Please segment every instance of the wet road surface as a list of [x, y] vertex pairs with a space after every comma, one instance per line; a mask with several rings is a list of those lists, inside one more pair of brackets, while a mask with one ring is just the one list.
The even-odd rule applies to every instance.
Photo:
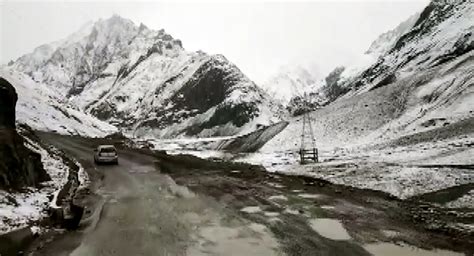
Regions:
[[[453, 249], [456, 243], [443, 235], [425, 231], [412, 223], [408, 214], [399, 202], [378, 194], [315, 182], [304, 178], [280, 176], [232, 165], [195, 166], [185, 158], [170, 160], [130, 150], [119, 150], [120, 162], [118, 166], [97, 166], [93, 164], [93, 149], [96, 142], [86, 139], [43, 134], [42, 139], [63, 150], [79, 161], [90, 175], [92, 182], [90, 186], [91, 193], [80, 200], [86, 207], [86, 213], [79, 230], [56, 236], [34, 250], [34, 255], [245, 255], [448, 255], [465, 255], [447, 250], [430, 250], [436, 248]], [[457, 247], [463, 253], [469, 244]]]

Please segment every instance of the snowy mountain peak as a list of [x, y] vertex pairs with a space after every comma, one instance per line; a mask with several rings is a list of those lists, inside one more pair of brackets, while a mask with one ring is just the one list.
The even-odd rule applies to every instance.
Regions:
[[135, 25], [132, 21], [116, 15], [112, 17], [84, 25], [78, 32], [72, 34], [63, 40], [39, 47], [33, 53], [23, 56], [14, 63], [15, 69], [23, 71], [33, 77], [35, 81], [49, 84], [64, 97], [80, 93], [85, 85], [97, 79], [99, 75], [117, 75], [120, 69], [131, 66], [136, 65], [152, 54], [158, 54], [174, 56], [183, 51], [181, 40], [176, 40], [170, 35], [161, 30], [156, 31], [147, 29], [144, 25], [140, 26]]
[[302, 97], [306, 92], [311, 92], [321, 85], [321, 81], [318, 70], [308, 70], [307, 68], [297, 65], [293, 66], [288, 66], [280, 67], [278, 72], [264, 83], [260, 85], [266, 92], [285, 105], [287, 105], [293, 97]]
[[26, 74], [35, 81], [46, 85], [53, 91], [58, 92], [58, 97], [79, 109], [136, 135], [166, 137], [181, 135], [196, 136], [229, 135], [254, 129], [258, 126], [270, 124], [279, 120], [280, 105], [273, 103], [266, 94], [241, 72], [239, 68], [230, 62], [222, 55], [209, 55], [201, 51], [195, 52], [188, 52], [183, 49], [181, 41], [174, 38], [163, 29], [157, 30], [149, 29], [143, 24], [138, 25], [127, 19], [115, 15], [107, 19], [101, 19], [85, 26], [65, 39], [42, 47], [16, 61], [10, 68]]

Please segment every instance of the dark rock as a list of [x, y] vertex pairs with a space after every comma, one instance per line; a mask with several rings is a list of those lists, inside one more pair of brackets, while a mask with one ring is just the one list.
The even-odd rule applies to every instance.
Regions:
[[290, 101], [288, 104], [287, 109], [289, 113], [293, 116], [298, 116], [321, 108], [324, 104], [325, 103], [320, 101], [318, 95], [314, 93], [310, 93], [305, 100], [302, 96], [296, 96], [290, 99]]
[[44, 169], [41, 160], [41, 155], [32, 151], [24, 146], [24, 139], [17, 132], [15, 128], [15, 107], [17, 99], [17, 95], [14, 88], [9, 82], [0, 77], [0, 160], [0, 189], [19, 189], [25, 186], [36, 186], [41, 182], [50, 180], [50, 178]]
[[15, 106], [18, 98], [15, 90], [13, 86], [7, 81], [3, 78], [0, 77], [0, 128], [10, 128], [15, 129]]
[[326, 84], [323, 89], [324, 93], [330, 102], [334, 101], [334, 100], [348, 92], [351, 89], [349, 87], [345, 86], [340, 82], [341, 76], [343, 72], [346, 69], [343, 67], [337, 67], [325, 78]]
[[390, 74], [385, 77], [373, 87], [369, 90], [374, 90], [395, 82], [396, 82], [396, 75], [394, 74]]
[[64, 222], [63, 225], [66, 229], [71, 230], [72, 230], [76, 229], [79, 225], [81, 220], [84, 213], [84, 207], [78, 205], [72, 204], [70, 206], [70, 214], [69, 218], [64, 218]]
[[110, 134], [104, 137], [106, 139], [113, 139], [120, 140], [127, 139], [127, 137], [121, 132], [116, 132], [111, 134]]
[[32, 242], [34, 238], [34, 234], [28, 226], [24, 228], [20, 229], [4, 234], [0, 235], [0, 255], [23, 255], [22, 248], [24, 248]]

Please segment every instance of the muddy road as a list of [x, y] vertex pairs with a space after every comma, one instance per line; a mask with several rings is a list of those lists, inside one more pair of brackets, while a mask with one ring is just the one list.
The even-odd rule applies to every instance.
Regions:
[[93, 148], [103, 141], [46, 134], [41, 134], [41, 139], [63, 150], [82, 164], [91, 177], [91, 183], [88, 188], [80, 192], [75, 201], [87, 208], [78, 231], [53, 230], [40, 237], [27, 251], [33, 255], [232, 255], [445, 255], [472, 255], [474, 242], [470, 236], [427, 229], [426, 217], [422, 220], [417, 220], [413, 213], [419, 207], [413, 203], [399, 201], [377, 192], [353, 189], [307, 178], [276, 175], [262, 171], [261, 167], [227, 162], [213, 162], [189, 156], [171, 156], [166, 154], [120, 148], [120, 165], [99, 166], [93, 165]]

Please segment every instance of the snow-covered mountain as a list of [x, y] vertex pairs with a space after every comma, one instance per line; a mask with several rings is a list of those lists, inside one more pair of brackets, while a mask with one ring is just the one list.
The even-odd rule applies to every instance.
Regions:
[[288, 66], [282, 67], [272, 76], [265, 82], [261, 84], [261, 87], [273, 97], [281, 102], [285, 105], [289, 104], [292, 98], [297, 97], [303, 97], [305, 93], [310, 93], [318, 90], [321, 86], [323, 82], [319, 71], [315, 70], [310, 70], [301, 66], [295, 65], [293, 66]]
[[416, 13], [408, 18], [408, 19], [399, 24], [397, 27], [382, 34], [374, 41], [372, 43], [368, 49], [365, 54], [372, 55], [376, 60], [380, 56], [384, 55], [386, 53], [393, 47], [400, 37], [407, 33], [411, 29], [418, 19], [420, 14]]
[[[352, 77], [342, 77], [345, 71], [341, 69], [333, 71], [330, 85], [332, 99], [330, 104], [312, 113], [312, 118], [317, 121], [314, 127], [317, 140], [322, 147], [343, 147], [348, 145], [372, 143], [402, 138], [405, 144], [455, 138], [459, 136], [472, 136], [473, 131], [472, 124], [474, 117], [474, 36], [474, 3], [467, 1], [449, 3], [432, 1], [419, 16], [412, 28], [400, 37], [389, 50], [382, 54], [376, 62]], [[296, 118], [285, 130], [266, 145], [267, 149], [280, 148], [294, 148], [301, 129], [301, 118]]]
[[[355, 62], [347, 66], [345, 66], [343, 71], [340, 75], [340, 79], [337, 84], [346, 84], [354, 79], [364, 71], [377, 62], [379, 58], [383, 57], [386, 54], [392, 49], [400, 38], [411, 30], [417, 21], [420, 16], [420, 13], [416, 13], [408, 18], [408, 19], [402, 22], [395, 28], [383, 33], [376, 38], [371, 44], [367, 51], [357, 58]], [[333, 95], [329, 95], [329, 98], [334, 98]], [[337, 72], [338, 67], [332, 73]]]
[[91, 114], [124, 130], [135, 135], [162, 137], [172, 137], [180, 135], [195, 136], [230, 135], [254, 129], [261, 125], [267, 125], [279, 120], [281, 106], [274, 103], [266, 93], [258, 87], [222, 55], [210, 55], [203, 52], [191, 52], [184, 50], [181, 41], [172, 37], [163, 30], [152, 30], [142, 24], [138, 26], [131, 21], [115, 15], [110, 18], [87, 24], [77, 32], [63, 40], [38, 47], [31, 53], [23, 56], [10, 65], [10, 69], [23, 72], [37, 82], [45, 84], [51, 89], [59, 93], [61, 100], [70, 103], [83, 112]]
[[[369, 49], [358, 58], [355, 62], [350, 65], [345, 67], [341, 66], [337, 67], [325, 76], [316, 70], [310, 70], [297, 66], [283, 68], [274, 76], [261, 86], [271, 95], [282, 102], [293, 115], [300, 114], [303, 107], [312, 109], [316, 109], [336, 99], [341, 93], [347, 91], [339, 86], [347, 80], [350, 80], [375, 63], [379, 57], [385, 54], [394, 46], [398, 39], [410, 30], [417, 20], [420, 14], [418, 13], [413, 15], [398, 25], [397, 27], [382, 34], [370, 45]], [[307, 94], [307, 98], [303, 100], [303, 94]]]
[[422, 12], [412, 28], [400, 37], [389, 51], [379, 57], [376, 63], [364, 71], [350, 83], [351, 86], [362, 91], [373, 89], [397, 80], [448, 62], [474, 49], [474, 4], [470, 1], [461, 1], [454, 3], [446, 3], [443, 1], [432, 1]]
[[[443, 190], [444, 195], [473, 182], [472, 174], [450, 166], [468, 166], [473, 164], [474, 122], [474, 3], [470, 1], [432, 1], [420, 15], [414, 26], [397, 40], [395, 44], [374, 63], [349, 79], [341, 79], [341, 69], [332, 72], [332, 101], [327, 105], [310, 113], [321, 165], [297, 165], [298, 157], [293, 153], [299, 150], [304, 118], [294, 117], [286, 128], [265, 144], [254, 158], [276, 171], [319, 178], [335, 183], [367, 189], [380, 190], [401, 198]], [[456, 200], [447, 205], [456, 204], [468, 198], [469, 202], [461, 207], [470, 207], [472, 203], [472, 190], [468, 189], [455, 196]], [[268, 163], [260, 159], [271, 159]]]

